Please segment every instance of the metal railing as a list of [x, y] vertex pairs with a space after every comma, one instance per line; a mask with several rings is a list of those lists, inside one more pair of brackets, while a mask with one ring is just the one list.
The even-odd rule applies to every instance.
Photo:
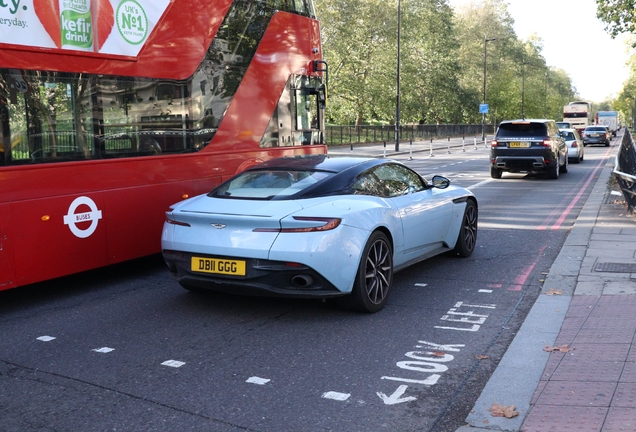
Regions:
[[[327, 145], [343, 145], [366, 144], [386, 142], [395, 142], [395, 125], [384, 125], [380, 126], [368, 125], [354, 126], [356, 125], [331, 125], [326, 127], [325, 135]], [[445, 124], [441, 125], [401, 125], [399, 141], [439, 139], [439, 138], [481, 136], [482, 130], [482, 124], [458, 125], [452, 125]], [[486, 134], [492, 134], [494, 130], [494, 125], [486, 125]]]
[[613, 173], [622, 191], [630, 211], [633, 213], [636, 205], [636, 151], [635, 144], [629, 129], [625, 128], [620, 148], [616, 155], [615, 166]]

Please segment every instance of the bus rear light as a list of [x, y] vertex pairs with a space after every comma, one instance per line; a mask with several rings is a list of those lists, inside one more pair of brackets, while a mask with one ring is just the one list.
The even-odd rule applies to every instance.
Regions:
[[189, 196], [188, 194], [183, 194], [182, 196], [182, 200], [183, 198], [184, 200], [190, 197]]
[[41, 217], [41, 220], [45, 222], [48, 222], [50, 220], [50, 216], [49, 215], [45, 215]]

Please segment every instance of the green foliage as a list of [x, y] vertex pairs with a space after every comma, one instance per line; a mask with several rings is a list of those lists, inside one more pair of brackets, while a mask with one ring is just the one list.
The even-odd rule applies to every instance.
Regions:
[[[400, 123], [480, 123], [479, 104], [483, 102], [484, 62], [486, 67], [486, 100], [490, 107], [488, 122], [493, 123], [502, 119], [522, 117], [522, 110], [526, 117], [561, 118], [563, 105], [577, 97], [571, 81], [565, 72], [548, 67], [542, 55], [542, 41], [535, 37], [523, 42], [516, 36], [506, 0], [477, 0], [455, 12], [446, 0], [400, 0]], [[398, 0], [357, 0], [354, 4], [349, 0], [319, 0], [316, 5], [322, 28], [323, 51], [330, 68], [330, 97], [327, 112], [329, 122], [344, 124], [361, 124], [373, 121], [394, 124], [396, 116], [398, 23]]]
[[622, 33], [632, 33], [636, 32], [635, 19], [636, 21], [636, 0], [596, 0], [597, 6], [597, 17], [606, 24], [605, 28], [613, 38]]

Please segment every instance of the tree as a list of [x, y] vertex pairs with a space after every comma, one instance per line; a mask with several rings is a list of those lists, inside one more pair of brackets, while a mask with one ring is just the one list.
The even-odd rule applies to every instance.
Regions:
[[[316, 4], [322, 24], [323, 52], [330, 66], [331, 82], [328, 116], [334, 121], [359, 124], [371, 120], [394, 122], [396, 110], [397, 38], [397, 1], [358, 0], [354, 8], [349, 0], [325, 0]], [[458, 42], [455, 37], [452, 9], [446, 0], [401, 0], [401, 56], [400, 67], [401, 121], [414, 123], [424, 119], [429, 122], [448, 122], [461, 120], [461, 102], [462, 90], [458, 82], [460, 68], [457, 59]]]
[[[537, 36], [532, 36], [526, 41], [520, 40], [514, 32], [514, 21], [508, 12], [506, 0], [483, 0], [473, 2], [458, 10], [456, 18], [460, 48], [460, 61], [463, 71], [460, 82], [466, 93], [473, 96], [464, 102], [465, 117], [467, 122], [479, 122], [480, 118], [477, 109], [479, 102], [483, 100], [484, 66], [484, 49], [487, 49], [486, 70], [487, 102], [490, 108], [489, 121], [494, 123], [499, 119], [509, 119], [522, 117], [522, 108], [526, 117], [538, 117], [561, 118], [563, 106], [569, 101], [573, 100], [575, 92], [571, 85], [571, 81], [563, 71], [556, 71], [549, 68], [542, 54], [543, 42]], [[485, 39], [495, 39], [486, 44]]]
[[635, 23], [636, 19], [636, 0], [596, 0], [597, 8], [597, 17], [606, 24], [605, 30], [614, 38], [622, 33], [636, 33], [636, 27]]
[[326, 0], [316, 4], [322, 24], [323, 51], [330, 66], [330, 102], [327, 115], [336, 122], [361, 124], [365, 119], [376, 118], [387, 119], [386, 111], [387, 105], [391, 105], [391, 93], [395, 94], [394, 87], [395, 75], [390, 72], [395, 71], [394, 49], [390, 42], [396, 41], [393, 33], [396, 29], [396, 14], [380, 0], [366, 0], [356, 1], [354, 6], [349, 0]]

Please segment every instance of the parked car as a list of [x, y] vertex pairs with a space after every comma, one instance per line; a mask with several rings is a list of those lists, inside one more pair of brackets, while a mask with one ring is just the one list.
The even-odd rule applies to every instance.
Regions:
[[558, 128], [561, 129], [572, 129], [573, 127], [571, 122], [562, 121], [560, 122], [556, 122]]
[[576, 129], [562, 129], [561, 134], [565, 141], [568, 148], [568, 157], [571, 162], [576, 163], [580, 163], [584, 158], [584, 148], [585, 148], [578, 132]]
[[475, 248], [477, 233], [478, 203], [472, 192], [452, 185], [447, 178], [435, 175], [430, 183], [414, 171], [398, 162], [385, 159], [334, 157], [313, 155], [270, 160], [249, 169], [216, 187], [209, 194], [197, 196], [174, 205], [167, 212], [162, 234], [163, 256], [173, 276], [184, 288], [192, 290], [212, 290], [246, 294], [309, 298], [337, 298], [340, 303], [359, 311], [376, 312], [384, 307], [391, 289], [394, 272], [432, 256], [448, 251], [460, 257], [469, 257]]
[[551, 179], [557, 179], [560, 173], [567, 173], [568, 167], [568, 151], [564, 140], [554, 120], [540, 119], [509, 120], [500, 123], [491, 146], [490, 159], [490, 169], [491, 177], [499, 179], [504, 171], [515, 173], [533, 173], [546, 172]]
[[602, 144], [609, 147], [611, 140], [611, 133], [607, 127], [602, 125], [594, 125], [586, 127], [582, 134], [582, 139], [584, 146], [594, 144]]

